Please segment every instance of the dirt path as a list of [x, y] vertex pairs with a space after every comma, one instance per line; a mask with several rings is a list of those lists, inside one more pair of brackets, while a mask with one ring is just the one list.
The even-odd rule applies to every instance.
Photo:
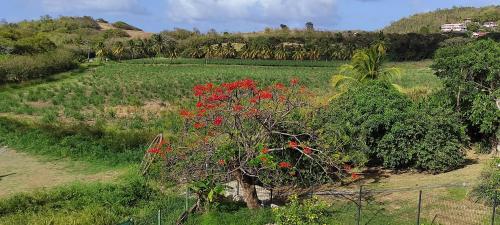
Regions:
[[48, 161], [41, 158], [12, 150], [4, 147], [0, 147], [0, 199], [19, 192], [26, 192], [41, 188], [48, 188], [64, 184], [75, 181], [114, 181], [122, 172], [117, 170], [105, 171], [92, 171], [91, 167], [84, 163], [77, 163], [63, 160], [55, 161]]

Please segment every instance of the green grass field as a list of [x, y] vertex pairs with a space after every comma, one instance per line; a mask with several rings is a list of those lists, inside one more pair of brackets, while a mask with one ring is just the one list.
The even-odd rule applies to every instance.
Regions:
[[[178, 111], [193, 100], [192, 89], [195, 84], [210, 82], [226, 82], [246, 78], [254, 79], [263, 86], [278, 82], [288, 82], [292, 78], [297, 78], [321, 98], [327, 98], [333, 93], [329, 80], [343, 62], [318, 62], [235, 60], [212, 60], [206, 65], [204, 59], [146, 59], [120, 62], [111, 62], [100, 66], [88, 65], [79, 70], [57, 75], [44, 80], [33, 81], [22, 84], [13, 84], [0, 87], [0, 144], [31, 153], [82, 160], [105, 166], [131, 165], [140, 163], [145, 144], [160, 131], [174, 137], [180, 131]], [[171, 220], [177, 217], [184, 207], [184, 201], [177, 197], [144, 197], [143, 190], [133, 190], [139, 192], [136, 197], [147, 200], [130, 203], [102, 204], [124, 198], [125, 190], [114, 194], [109, 191], [133, 188], [121, 183], [101, 186], [64, 187], [51, 192], [55, 197], [48, 197], [46, 193], [15, 197], [0, 204], [0, 222], [16, 224], [53, 221], [57, 225], [63, 220], [86, 223], [98, 215], [104, 219], [98, 223], [116, 222], [131, 216], [147, 221], [157, 208], [168, 206], [164, 215], [165, 220]], [[402, 69], [401, 77], [392, 81], [407, 90], [425, 90], [425, 95], [440, 87], [440, 82], [428, 67], [430, 62], [390, 63]], [[257, 212], [241, 208], [231, 212], [212, 212], [191, 218], [187, 224], [264, 224], [272, 221], [271, 209], [263, 209]], [[42, 202], [31, 205], [26, 212], [12, 210], [18, 203], [29, 202], [34, 198]], [[346, 213], [338, 212], [338, 221], [352, 221], [350, 209]], [[75, 193], [75, 198], [65, 199], [60, 195], [69, 191]], [[380, 225], [396, 218], [385, 215]], [[101, 214], [104, 208], [112, 208], [111, 214]], [[256, 220], [248, 220], [249, 216]]]

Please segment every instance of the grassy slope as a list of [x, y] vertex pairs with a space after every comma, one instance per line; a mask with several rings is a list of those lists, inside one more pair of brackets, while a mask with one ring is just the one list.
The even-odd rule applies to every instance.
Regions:
[[491, 6], [489, 7], [476, 8], [470, 7], [458, 7], [450, 9], [439, 9], [431, 12], [423, 13], [416, 14], [406, 18], [404, 18], [392, 23], [388, 26], [383, 29], [384, 32], [391, 33], [402, 33], [419, 32], [422, 27], [428, 26], [431, 32], [439, 32], [440, 26], [445, 23], [455, 23], [462, 22], [466, 18], [475, 18], [482, 15], [486, 11], [497, 11], [498, 14], [500, 14], [500, 7], [496, 6]]

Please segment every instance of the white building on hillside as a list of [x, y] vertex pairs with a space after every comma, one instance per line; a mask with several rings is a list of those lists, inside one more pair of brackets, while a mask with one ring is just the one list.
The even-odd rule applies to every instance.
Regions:
[[443, 24], [441, 27], [441, 31], [444, 32], [466, 32], [467, 30], [466, 25], [462, 23], [457, 23], [455, 24]]
[[485, 22], [483, 25], [483, 27], [490, 28], [496, 28], [498, 26], [496, 22], [488, 21], [490, 22]]

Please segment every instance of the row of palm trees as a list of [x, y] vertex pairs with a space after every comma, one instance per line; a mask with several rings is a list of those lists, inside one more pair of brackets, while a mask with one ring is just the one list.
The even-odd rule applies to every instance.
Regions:
[[208, 44], [197, 46], [193, 46], [182, 49], [175, 40], [170, 38], [159, 35], [153, 35], [151, 38], [130, 40], [123, 42], [120, 41], [111, 43], [98, 42], [94, 47], [94, 52], [98, 58], [110, 58], [118, 60], [126, 58], [169, 57], [167, 58], [175, 58], [180, 56], [190, 58], [200, 58], [211, 59], [220, 58], [224, 59], [237, 58], [245, 59], [304, 60], [349, 60], [353, 55], [357, 46], [339, 43], [331, 45], [325, 48], [311, 47], [313, 48], [304, 47], [304, 45], [295, 43], [291, 44], [283, 43], [276, 46], [264, 45], [254, 45], [251, 43], [229, 43]]

